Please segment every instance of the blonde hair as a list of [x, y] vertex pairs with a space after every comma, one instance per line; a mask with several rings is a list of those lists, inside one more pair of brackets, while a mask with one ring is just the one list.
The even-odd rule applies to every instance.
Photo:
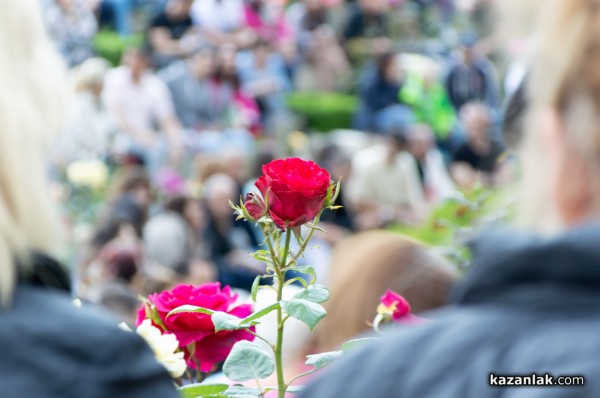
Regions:
[[510, 11], [513, 17], [522, 17], [530, 27], [529, 33], [530, 47], [527, 62], [529, 69], [526, 88], [527, 108], [525, 119], [525, 135], [521, 150], [523, 154], [523, 199], [521, 209], [521, 220], [526, 226], [541, 232], [553, 232], [564, 228], [556, 207], [549, 197], [552, 191], [551, 178], [545, 168], [547, 154], [543, 153], [542, 134], [539, 127], [540, 116], [544, 111], [551, 110], [557, 113], [564, 128], [568, 145], [578, 153], [593, 174], [589, 180], [581, 181], [582, 184], [591, 184], [597, 198], [600, 198], [600, 134], [599, 124], [600, 100], [600, 0], [515, 0]]
[[0, 97], [0, 299], [6, 305], [12, 294], [17, 274], [17, 264], [27, 265], [27, 254], [32, 250], [47, 251], [54, 247], [57, 231], [56, 219], [47, 187], [45, 153], [51, 141], [52, 135], [58, 130], [63, 113], [63, 90], [65, 86], [65, 72], [63, 64], [48, 37], [43, 24], [39, 0], [0, 1], [0, 79], [2, 86]]

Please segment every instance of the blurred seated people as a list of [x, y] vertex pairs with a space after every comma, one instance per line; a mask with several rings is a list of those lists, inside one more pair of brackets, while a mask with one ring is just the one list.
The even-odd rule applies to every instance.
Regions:
[[248, 41], [253, 39], [253, 36], [249, 37], [244, 29], [245, 20], [244, 5], [243, 0], [202, 0], [194, 2], [191, 13], [192, 19], [200, 35], [212, 45], [233, 44], [239, 45], [244, 47], [248, 45]]
[[375, 317], [380, 297], [389, 289], [404, 296], [409, 303], [413, 313], [417, 314], [443, 306], [457, 275], [456, 270], [444, 259], [434, 254], [425, 246], [394, 232], [382, 231], [368, 231], [346, 238], [334, 249], [331, 261], [329, 284], [330, 298], [325, 304], [328, 314], [316, 328], [312, 338], [313, 343], [309, 353], [317, 353], [338, 350], [341, 344], [371, 330], [370, 323]]
[[460, 143], [460, 138], [455, 132], [457, 120], [455, 110], [447, 94], [446, 89], [443, 84], [439, 81], [439, 71], [437, 65], [424, 65], [417, 71], [412, 71], [407, 73], [404, 83], [400, 91], [400, 100], [411, 107], [417, 122], [429, 125], [434, 131], [437, 144], [449, 156], [456, 148]]
[[355, 122], [358, 129], [363, 130], [369, 130], [388, 134], [395, 130], [401, 129], [412, 121], [414, 117], [411, 110], [401, 103], [399, 94], [403, 83], [400, 71], [397, 64], [397, 54], [388, 52], [379, 56], [375, 65], [367, 65], [363, 72], [363, 83], [360, 91], [361, 105], [357, 113]]
[[272, 117], [280, 114], [286, 110], [285, 101], [285, 94], [292, 88], [287, 74], [284, 61], [280, 54], [273, 51], [270, 44], [266, 41], [262, 40], [257, 40], [250, 51], [239, 52], [236, 63], [243, 90], [251, 95], [257, 102], [261, 111], [262, 121], [263, 123]]
[[461, 121], [466, 138], [466, 142], [459, 147], [454, 155], [454, 159], [451, 168], [451, 174], [455, 182], [461, 187], [471, 187], [480, 180], [484, 183], [493, 184], [495, 173], [499, 171], [500, 167], [499, 161], [501, 156], [505, 151], [504, 145], [493, 138], [491, 122], [491, 116], [490, 111], [483, 103], [471, 103], [464, 106], [460, 113]]
[[290, 27], [287, 22], [282, 4], [278, 4], [263, 0], [243, 0], [244, 20], [244, 25], [246, 29], [251, 31], [255, 37], [269, 41], [274, 46], [281, 41], [291, 36], [292, 32]]
[[419, 174], [420, 180], [427, 202], [434, 204], [450, 197], [455, 191], [454, 185], [449, 175], [447, 167], [442, 154], [436, 146], [434, 133], [430, 127], [423, 124], [411, 126], [408, 131], [408, 150], [415, 158]]
[[142, 152], [146, 157], [147, 164], [151, 171], [157, 169], [164, 160], [165, 142], [172, 160], [176, 160], [180, 155], [182, 142], [181, 137], [181, 127], [176, 115], [168, 87], [150, 69], [150, 58], [146, 49], [134, 48], [126, 51], [123, 58], [122, 66], [112, 70], [107, 74], [103, 95], [107, 107], [115, 117], [123, 134], [117, 137], [117, 144], [123, 152], [132, 149]]
[[117, 10], [118, 10], [113, 1], [109, 0], [88, 0], [88, 3], [96, 19], [98, 31], [116, 31], [118, 28], [117, 15], [118, 17]]
[[198, 49], [188, 60], [176, 62], [161, 72], [160, 76], [169, 88], [177, 115], [184, 128], [195, 131], [212, 130], [219, 130], [227, 125], [228, 110], [233, 98], [233, 93], [230, 88], [217, 82], [213, 77], [215, 70], [215, 52], [213, 48], [205, 46]]
[[240, 288], [250, 290], [255, 277], [264, 271], [264, 266], [249, 256], [248, 253], [258, 248], [258, 242], [252, 230], [251, 224], [243, 221], [237, 221], [229, 205], [229, 201], [239, 201], [239, 188], [235, 180], [227, 174], [213, 174], [204, 183], [204, 196], [209, 219], [204, 238], [207, 246], [211, 251], [210, 260], [217, 265], [218, 273], [218, 279], [221, 283]]
[[204, 210], [200, 201], [190, 196], [180, 195], [169, 199], [166, 203], [162, 212], [152, 217], [145, 225], [143, 237], [144, 249], [146, 260], [174, 271], [181, 275], [187, 275], [193, 267], [195, 273], [202, 267], [205, 275], [205, 282], [210, 282], [216, 280], [216, 271], [213, 265], [206, 261], [207, 250], [201, 237], [206, 227]]
[[298, 72], [298, 78], [297, 85], [300, 90], [334, 91], [336, 87], [336, 83], [349, 72], [350, 68], [348, 59], [337, 38], [336, 32], [331, 24], [328, 5], [322, 0], [303, 0], [289, 6], [287, 16], [293, 29], [297, 47], [301, 58], [299, 68], [303, 69], [304, 73], [314, 75], [314, 78], [302, 78], [302, 73]]
[[448, 72], [445, 83], [446, 89], [451, 102], [457, 112], [467, 103], [475, 101], [483, 102], [492, 109], [496, 109], [499, 105], [498, 83], [495, 70], [490, 61], [478, 53], [476, 47], [477, 42], [474, 36], [466, 33], [461, 40], [461, 45], [459, 49], [458, 59], [455, 64], [451, 66]]
[[424, 215], [426, 205], [423, 191], [419, 178], [418, 168], [412, 155], [406, 151], [407, 147], [407, 131], [401, 130], [387, 136], [383, 142], [357, 152], [352, 159], [352, 175], [347, 185], [349, 190], [349, 197], [357, 215], [355, 221], [358, 229], [370, 229], [382, 227], [397, 222], [410, 225], [418, 223]]
[[232, 90], [233, 96], [233, 100], [230, 106], [230, 118], [229, 123], [231, 127], [244, 129], [250, 131], [254, 136], [259, 135], [262, 129], [260, 122], [260, 110], [254, 98], [242, 88], [241, 82], [236, 67], [237, 48], [233, 45], [224, 45], [218, 48], [218, 63], [215, 78], [218, 83]]
[[193, 29], [193, 25], [190, 13], [194, 0], [168, 0], [163, 9], [150, 21], [147, 33], [149, 42], [152, 47], [154, 66], [159, 69], [168, 65], [175, 60], [185, 57], [194, 49], [197, 44], [198, 40], [197, 36]]
[[46, 10], [45, 19], [48, 33], [69, 66], [71, 67], [79, 64], [88, 58], [93, 55], [92, 44], [92, 40], [98, 29], [95, 17], [86, 1], [80, 0], [53, 0]]
[[55, 147], [55, 157], [59, 164], [66, 165], [71, 162], [82, 160], [96, 160], [105, 161], [111, 155], [113, 138], [117, 132], [117, 124], [111, 113], [106, 108], [101, 98], [104, 85], [105, 76], [110, 67], [107, 61], [99, 58], [90, 58], [77, 67], [73, 72], [74, 84], [74, 93], [69, 105], [63, 131]]
[[389, 3], [385, 0], [358, 0], [358, 4], [352, 10], [344, 30], [343, 35], [345, 42], [345, 46], [352, 56], [354, 60], [387, 52], [392, 51], [392, 42], [389, 38], [388, 19], [386, 13]]

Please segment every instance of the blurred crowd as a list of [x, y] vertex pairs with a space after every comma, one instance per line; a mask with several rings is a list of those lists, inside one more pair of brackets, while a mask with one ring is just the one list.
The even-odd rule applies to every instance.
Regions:
[[[524, 75], [519, 65], [506, 63], [491, 34], [494, 0], [302, 0], [290, 2], [271, 0], [43, 0], [47, 29], [71, 70], [72, 94], [63, 133], [53, 152], [54, 179], [96, 189], [105, 184], [102, 208], [85, 235], [79, 238], [74, 263], [78, 296], [108, 307], [126, 321], [131, 321], [138, 306], [137, 296], [184, 282], [197, 284], [217, 280], [240, 289], [249, 289], [262, 266], [247, 254], [258, 247], [263, 237], [253, 225], [236, 220], [228, 203], [251, 191], [262, 165], [278, 157], [293, 156], [313, 158], [336, 179], [343, 178], [340, 210], [323, 214], [324, 233], [317, 237], [319, 249], [310, 250], [305, 261], [316, 267], [322, 283], [338, 285], [330, 271], [331, 252], [347, 237], [361, 231], [422, 223], [437, 204], [479, 184], [494, 186], [510, 181], [514, 169], [502, 139], [503, 101], [517, 89]], [[301, 92], [343, 92], [358, 99], [351, 126], [322, 134], [312, 132], [286, 104], [289, 94]], [[109, 30], [123, 38], [136, 36], [135, 44], [125, 47], [118, 66], [95, 54], [94, 37]]]

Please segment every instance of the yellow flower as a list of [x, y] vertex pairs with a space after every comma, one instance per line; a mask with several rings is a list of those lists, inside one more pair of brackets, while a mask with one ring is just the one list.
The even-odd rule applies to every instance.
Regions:
[[67, 176], [70, 182], [76, 185], [88, 186], [94, 189], [102, 188], [107, 183], [108, 175], [108, 169], [106, 165], [99, 161], [77, 161], [68, 166], [67, 171]]
[[173, 378], [178, 378], [182, 376], [187, 367], [183, 352], [177, 352], [179, 344], [177, 338], [172, 334], [162, 334], [159, 329], [152, 325], [151, 321], [147, 319], [137, 328], [136, 333], [142, 337], [150, 346], [153, 351], [156, 358], [167, 370]]

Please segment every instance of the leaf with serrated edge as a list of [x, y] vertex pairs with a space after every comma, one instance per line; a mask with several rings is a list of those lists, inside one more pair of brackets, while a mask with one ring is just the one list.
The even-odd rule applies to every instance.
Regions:
[[229, 379], [242, 382], [254, 379], [263, 379], [269, 376], [274, 372], [275, 364], [273, 358], [259, 346], [253, 343], [246, 341], [239, 341], [234, 346], [224, 363], [223, 367], [223, 371]]
[[226, 384], [209, 384], [205, 385], [201, 384], [195, 384], [179, 387], [177, 390], [180, 394], [182, 398], [194, 398], [207, 396], [220, 394], [228, 389], [230, 387]]
[[242, 320], [241, 321], [242, 324], [248, 324], [266, 315], [276, 309], [280, 307], [280, 303], [275, 303], [273, 304], [268, 306], [259, 311], [252, 314]]
[[172, 310], [167, 314], [166, 318], [167, 318], [172, 315], [177, 313], [192, 312], [202, 313], [206, 314], [211, 315], [215, 312], [212, 310], [206, 308], [190, 305], [183, 305]]
[[346, 351], [354, 349], [370, 342], [373, 342], [379, 340], [376, 338], [360, 338], [356, 339], [353, 339], [343, 343], [341, 347], [342, 351], [346, 352]]
[[310, 301], [316, 303], [323, 303], [329, 299], [329, 291], [325, 286], [316, 284], [311, 286], [295, 294], [292, 298], [295, 299], [301, 299]]
[[282, 309], [289, 315], [307, 324], [312, 331], [318, 322], [326, 315], [326, 311], [320, 304], [305, 300], [297, 299], [293, 299], [289, 300], [283, 300], [281, 303]]
[[313, 366], [317, 369], [320, 369], [328, 365], [334, 361], [342, 356], [343, 351], [330, 351], [332, 352], [319, 353], [321, 354], [308, 355], [305, 364], [308, 366]]

